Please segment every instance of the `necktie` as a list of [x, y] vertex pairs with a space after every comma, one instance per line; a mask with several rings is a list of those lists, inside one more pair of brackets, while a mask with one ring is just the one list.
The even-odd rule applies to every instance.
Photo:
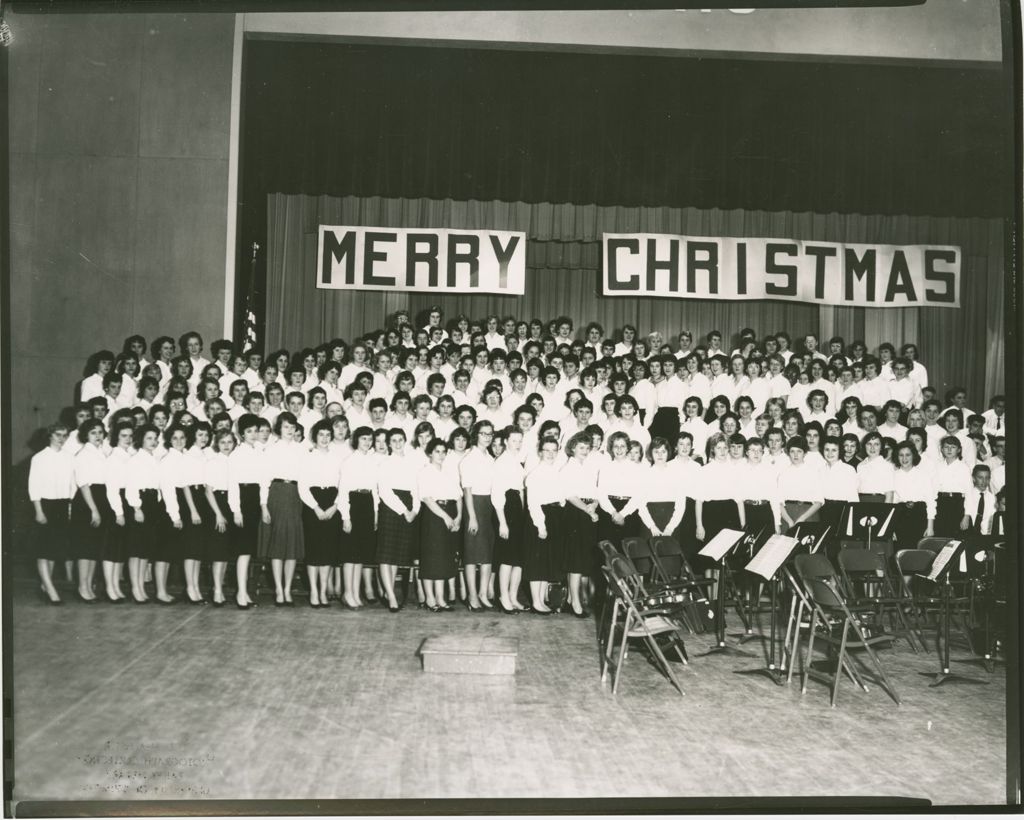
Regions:
[[982, 492], [979, 496], [976, 519], [975, 520], [975, 526], [979, 533], [982, 531], [982, 524], [985, 506], [985, 498]]
[[997, 423], [996, 424], [996, 428], [997, 430], [1001, 429], [1001, 422], [1002, 420], [1001, 416], [997, 416], [996, 419]]

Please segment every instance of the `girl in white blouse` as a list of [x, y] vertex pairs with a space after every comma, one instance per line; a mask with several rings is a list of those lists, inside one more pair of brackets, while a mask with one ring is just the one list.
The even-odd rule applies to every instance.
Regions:
[[73, 459], [64, 448], [68, 435], [68, 427], [62, 424], [55, 424], [48, 428], [48, 446], [32, 457], [29, 474], [28, 487], [29, 497], [35, 509], [35, 521], [38, 526], [35, 543], [37, 569], [46, 599], [50, 604], [59, 605], [63, 603], [53, 583], [52, 575], [55, 562], [64, 560], [68, 557], [69, 522], [70, 502], [75, 488]]
[[931, 472], [921, 464], [921, 456], [912, 444], [904, 441], [897, 445], [895, 451], [896, 469], [894, 475], [894, 486], [893, 499], [897, 506], [894, 530], [895, 539], [899, 549], [914, 549], [921, 538], [933, 536], [936, 513], [936, 493]]
[[204, 552], [211, 565], [214, 588], [212, 606], [221, 607], [225, 604], [223, 585], [228, 561], [233, 558], [233, 523], [228, 497], [230, 455], [236, 447], [236, 438], [231, 431], [221, 431], [213, 437], [212, 453], [202, 464], [202, 473], [204, 492], [198, 501], [203, 519], [204, 541]]
[[157, 601], [170, 605], [177, 600], [167, 591], [167, 581], [171, 562], [184, 559], [189, 542], [194, 542], [197, 534], [193, 529], [201, 520], [189, 487], [191, 465], [187, 456], [188, 431], [176, 422], [166, 429], [164, 435], [167, 453], [159, 463], [161, 492], [164, 509], [164, 525], [166, 534], [162, 544], [163, 549], [153, 555]]
[[525, 608], [519, 603], [518, 594], [522, 575], [524, 526], [525, 522], [524, 489], [525, 472], [522, 463], [523, 433], [517, 429], [511, 429], [506, 433], [498, 433], [504, 440], [504, 451], [494, 462], [491, 490], [491, 499], [498, 527], [495, 543], [495, 562], [498, 566], [499, 607], [504, 614], [515, 614]]
[[680, 433], [685, 433], [690, 436], [693, 452], [703, 462], [707, 439], [712, 432], [703, 418], [703, 404], [699, 397], [691, 396], [684, 401], [683, 412], [684, 417], [680, 425]]
[[937, 493], [936, 514], [934, 525], [934, 536], [954, 538], [960, 537], [960, 526], [965, 513], [965, 498], [973, 484], [970, 471], [961, 457], [961, 443], [956, 437], [951, 436], [940, 439], [939, 450], [941, 457], [932, 467], [933, 484]]
[[155, 454], [159, 441], [158, 429], [151, 425], [143, 425], [135, 430], [135, 453], [128, 462], [125, 483], [125, 498], [132, 510], [129, 550], [129, 574], [133, 601], [138, 604], [148, 603], [148, 598], [144, 586], [146, 570], [150, 559], [163, 554], [162, 542], [165, 536], [164, 515], [160, 492], [161, 480], [159, 465]]
[[[709, 439], [707, 446], [710, 458], [709, 463], [701, 469], [699, 494], [696, 500], [696, 520], [695, 533], [697, 540], [705, 543], [711, 540], [724, 528], [743, 529], [745, 525], [744, 512], [736, 479], [736, 472], [729, 462], [729, 443], [723, 434], [716, 434]], [[708, 568], [708, 562], [695, 561], [696, 568]]]
[[111, 440], [114, 446], [106, 461], [106, 496], [113, 518], [108, 534], [103, 569], [108, 599], [127, 600], [121, 589], [121, 583], [128, 554], [128, 536], [125, 513], [128, 506], [124, 492], [128, 461], [134, 453], [133, 442], [134, 428], [130, 420], [116, 424], [111, 432]]
[[251, 557], [256, 551], [261, 518], [259, 478], [262, 472], [263, 452], [257, 445], [260, 420], [251, 414], [245, 414], [238, 419], [238, 430], [241, 441], [229, 456], [228, 475], [228, 499], [235, 527], [236, 578], [237, 584], [236, 607], [245, 610], [257, 606], [247, 592], [248, 570]]
[[372, 450], [374, 435], [369, 427], [359, 427], [352, 433], [356, 446], [354, 452], [343, 465], [339, 493], [339, 508], [342, 517], [343, 527], [341, 550], [343, 585], [343, 605], [353, 609], [361, 608], [360, 585], [364, 565], [372, 565], [376, 560], [376, 537], [378, 498], [378, 458]]
[[566, 566], [569, 584], [568, 602], [576, 616], [582, 618], [588, 617], [583, 605], [582, 589], [590, 584], [583, 581], [594, 577], [596, 557], [599, 553], [597, 546], [598, 502], [598, 490], [599, 462], [591, 459], [591, 437], [585, 430], [571, 437], [566, 447], [566, 455], [570, 458], [561, 469], [561, 474], [567, 503], [564, 510], [566, 553]]
[[874, 432], [862, 437], [862, 446], [866, 457], [857, 465], [858, 479], [858, 491], [862, 502], [893, 503], [893, 465], [882, 456], [883, 441], [880, 433]]
[[670, 447], [667, 439], [656, 437], [652, 440], [647, 456], [651, 466], [641, 473], [641, 483], [638, 494], [642, 500], [638, 510], [640, 518], [652, 537], [665, 535], [674, 536], [685, 514], [687, 503], [685, 487], [678, 482], [669, 465]]
[[[467, 606], [472, 611], [494, 608], [487, 596], [490, 581], [494, 550], [493, 507], [491, 501], [492, 479], [494, 460], [488, 450], [494, 438], [494, 427], [490, 421], [483, 420], [475, 423], [471, 436], [472, 448], [460, 464], [460, 482], [464, 492], [463, 501], [467, 519], [463, 545], [463, 571], [468, 594]], [[477, 575], [479, 569], [479, 586]]]
[[380, 463], [377, 479], [379, 502], [377, 549], [377, 560], [384, 594], [387, 598], [389, 610], [394, 613], [400, 610], [394, 588], [397, 567], [411, 568], [418, 558], [417, 520], [420, 510], [418, 475], [423, 466], [422, 460], [407, 446], [404, 431], [400, 428], [393, 428], [389, 434], [390, 455]]
[[83, 446], [74, 459], [75, 484], [78, 490], [71, 507], [72, 554], [77, 560], [78, 577], [79, 581], [78, 598], [87, 603], [95, 603], [97, 599], [93, 587], [96, 565], [105, 552], [108, 531], [112, 521], [112, 512], [107, 501], [105, 484], [106, 476], [106, 457], [103, 451], [106, 435], [103, 423], [94, 419], [84, 422], [76, 433]]
[[435, 439], [425, 448], [429, 463], [418, 474], [418, 493], [424, 508], [421, 524], [421, 550], [419, 574], [423, 582], [427, 608], [434, 612], [451, 610], [451, 606], [444, 602], [445, 585], [457, 572], [456, 558], [462, 515], [463, 494], [458, 479], [458, 473], [446, 467], [447, 446], [441, 439]]
[[260, 502], [262, 510], [262, 519], [257, 542], [257, 552], [260, 557], [270, 559], [275, 586], [275, 606], [292, 606], [291, 587], [297, 561], [304, 558], [304, 535], [302, 525], [302, 509], [298, 493], [297, 482], [304, 469], [306, 450], [295, 438], [297, 421], [291, 413], [285, 412], [278, 416], [274, 430], [278, 440], [267, 448], [264, 454], [260, 479]]
[[214, 455], [209, 446], [211, 434], [210, 424], [204, 422], [198, 422], [187, 428], [188, 436], [188, 448], [186, 452], [186, 493], [191, 499], [195, 514], [191, 521], [193, 527], [184, 543], [184, 571], [186, 586], [186, 595], [192, 604], [205, 604], [206, 600], [201, 596], [199, 575], [202, 563], [207, 560], [207, 528], [203, 525], [209, 523], [203, 514], [207, 511], [204, 501], [206, 493], [205, 476], [205, 463]]
[[332, 450], [333, 432], [331, 421], [324, 419], [314, 425], [309, 436], [314, 448], [303, 457], [298, 482], [298, 495], [303, 504], [302, 513], [305, 560], [310, 591], [310, 607], [315, 608], [328, 607], [328, 582], [332, 566], [336, 561], [341, 533], [341, 521], [337, 504], [341, 476], [342, 462]]
[[565, 492], [557, 460], [559, 452], [558, 442], [550, 438], [541, 438], [539, 445], [539, 463], [527, 476], [525, 482], [527, 506], [529, 514], [526, 530], [524, 562], [524, 575], [529, 583], [533, 612], [544, 615], [554, 614], [545, 602], [549, 582], [561, 578], [564, 547], [564, 537], [562, 509], [565, 502]]
[[639, 493], [644, 467], [628, 459], [629, 440], [625, 432], [617, 431], [607, 438], [606, 446], [611, 459], [600, 471], [597, 484], [597, 499], [599, 503], [601, 524], [598, 535], [603, 540], [610, 540], [618, 549], [623, 538], [642, 535], [642, 523], [637, 512], [643, 500]]

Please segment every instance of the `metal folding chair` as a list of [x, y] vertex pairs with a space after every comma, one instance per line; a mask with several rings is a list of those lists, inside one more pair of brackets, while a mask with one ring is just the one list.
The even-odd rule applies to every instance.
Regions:
[[[918, 651], [913, 632], [903, 609], [908, 606], [907, 598], [901, 594], [899, 587], [888, 571], [883, 551], [860, 549], [844, 549], [838, 555], [838, 562], [851, 609], [855, 607], [864, 616], [873, 611], [875, 624], [881, 629], [885, 629], [884, 619], [888, 617], [894, 630], [898, 622], [900, 633], [906, 635], [908, 643], [916, 655]], [[919, 621], [916, 636], [921, 638]], [[913, 606], [909, 606], [911, 613], [914, 614]]]

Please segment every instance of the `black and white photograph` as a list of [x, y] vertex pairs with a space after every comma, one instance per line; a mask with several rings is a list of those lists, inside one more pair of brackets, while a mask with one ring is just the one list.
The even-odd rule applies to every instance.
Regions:
[[5, 81], [8, 203], [0, 264], [3, 486], [4, 816], [356, 815], [1019, 811], [1021, 794], [1019, 490], [1020, 10], [1016, 0], [793, 1], [719, 5], [207, 0], [0, 0], [0, 69]]

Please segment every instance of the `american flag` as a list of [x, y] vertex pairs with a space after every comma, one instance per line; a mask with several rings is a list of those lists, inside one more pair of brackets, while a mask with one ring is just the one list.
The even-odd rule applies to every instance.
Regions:
[[245, 314], [243, 330], [243, 353], [257, 347], [257, 329], [255, 290], [256, 272], [256, 260], [258, 251], [260, 247], [255, 241], [252, 246], [252, 254], [250, 276], [245, 306]]

